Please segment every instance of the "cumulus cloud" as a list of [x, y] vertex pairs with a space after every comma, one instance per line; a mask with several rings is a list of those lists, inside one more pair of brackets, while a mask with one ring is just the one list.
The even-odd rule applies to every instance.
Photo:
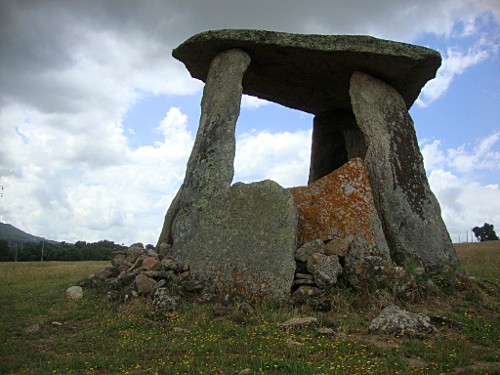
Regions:
[[475, 145], [469, 148], [466, 144], [458, 148], [444, 149], [441, 141], [436, 140], [423, 146], [422, 152], [426, 169], [429, 175], [429, 182], [440, 203], [443, 217], [453, 241], [464, 240], [467, 231], [471, 231], [474, 226], [480, 226], [485, 222], [496, 224], [500, 222], [500, 188], [498, 184], [482, 184], [478, 182], [476, 172], [485, 171], [490, 174], [496, 174], [500, 167], [500, 152], [494, 149], [500, 139], [500, 132], [496, 132], [479, 141]]
[[271, 179], [286, 187], [302, 185], [306, 185], [308, 176], [310, 159], [311, 131], [304, 131], [272, 133], [268, 131], [247, 133], [241, 135], [237, 142], [235, 161], [235, 180], [238, 181], [248, 182], [258, 180]]
[[[372, 2], [357, 0], [348, 2], [320, 0], [313, 7], [301, 1], [272, 2], [261, 0], [246, 2], [219, 0], [204, 2], [188, 0], [153, 0], [143, 3], [125, 0], [111, 0], [99, 2], [50, 0], [32, 1], [2, 0], [0, 4], [0, 142], [0, 182], [5, 188], [0, 207], [0, 218], [35, 234], [68, 241], [108, 239], [126, 242], [154, 241], [160, 230], [164, 213], [183, 178], [185, 166], [193, 140], [192, 130], [199, 119], [190, 119], [173, 105], [158, 126], [156, 143], [136, 148], [132, 147], [123, 126], [123, 119], [128, 110], [145, 96], [162, 94], [170, 96], [199, 94], [203, 83], [192, 79], [183, 65], [170, 56], [172, 49], [193, 34], [209, 29], [232, 28], [259, 28], [289, 32], [367, 34], [409, 42], [426, 33], [450, 37], [460, 22], [463, 26], [463, 36], [477, 35], [480, 24], [478, 20], [486, 13], [498, 23], [500, 12], [495, 0], [458, 0], [406, 2], [391, 0]], [[236, 160], [236, 180], [251, 181], [270, 177], [287, 186], [304, 184], [307, 180], [310, 146], [310, 131], [244, 133], [238, 140]], [[422, 99], [427, 105], [446, 91], [451, 81], [465, 70], [492, 55], [491, 42], [486, 48], [488, 37], [483, 35], [477, 48], [447, 50], [442, 77], [425, 92]], [[241, 106], [256, 112], [268, 102], [245, 96]], [[487, 167], [499, 159], [486, 151], [474, 165]], [[444, 149], [442, 161], [435, 159], [436, 166], [450, 164], [451, 156]], [[472, 157], [464, 147], [453, 160]], [[486, 142], [474, 155], [482, 148], [492, 150]]]
[[271, 102], [256, 97], [247, 95], [243, 95], [242, 97], [241, 106], [242, 108], [252, 110], [256, 109], [260, 107], [268, 105]]
[[431, 143], [423, 144], [422, 152], [426, 169], [430, 170], [446, 168], [451, 168], [463, 174], [481, 170], [488, 170], [494, 173], [500, 169], [500, 151], [498, 151], [498, 144], [500, 140], [500, 131], [497, 131], [478, 142], [471, 150], [465, 144], [457, 148], [450, 148], [446, 150], [442, 150], [442, 145], [440, 140], [436, 140]]
[[436, 78], [428, 82], [424, 87], [420, 96], [416, 101], [417, 105], [424, 107], [441, 97], [448, 89], [454, 78], [458, 75], [463, 74], [465, 70], [483, 61], [490, 56], [489, 55], [488, 51], [482, 48], [476, 49], [471, 48], [466, 52], [450, 47], [444, 56], [442, 61], [442, 65], [438, 71]]
[[481, 226], [486, 222], [495, 224], [500, 222], [500, 188], [498, 184], [492, 184], [484, 185], [456, 175], [449, 171], [438, 169], [431, 172], [429, 178], [430, 184], [440, 203], [443, 217], [453, 242], [464, 241], [466, 237], [466, 232], [469, 232], [469, 240], [472, 238], [471, 229], [476, 226]]

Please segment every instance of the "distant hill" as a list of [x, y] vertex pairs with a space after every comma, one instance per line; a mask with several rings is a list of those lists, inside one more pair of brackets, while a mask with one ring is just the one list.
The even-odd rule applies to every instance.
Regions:
[[[25, 232], [15, 227], [10, 224], [0, 223], [0, 239], [4, 239], [11, 243], [41, 242], [43, 238]], [[45, 240], [49, 242], [55, 243], [55, 241]]]

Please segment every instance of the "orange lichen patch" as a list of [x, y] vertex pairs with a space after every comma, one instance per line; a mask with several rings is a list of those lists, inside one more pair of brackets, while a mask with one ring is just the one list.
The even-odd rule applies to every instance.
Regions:
[[379, 255], [379, 244], [385, 242], [381, 224], [374, 203], [368, 176], [368, 171], [360, 158], [354, 158], [337, 170], [305, 187], [298, 187], [289, 189], [298, 207], [299, 218], [298, 245], [319, 238], [324, 241], [335, 239], [341, 239], [351, 243], [356, 243], [362, 246], [366, 255]]

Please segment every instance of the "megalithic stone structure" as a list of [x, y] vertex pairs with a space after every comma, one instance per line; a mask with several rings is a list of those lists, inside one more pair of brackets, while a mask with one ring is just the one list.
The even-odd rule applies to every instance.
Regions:
[[188, 163], [184, 181], [166, 214], [164, 225], [158, 242], [180, 245], [192, 236], [201, 213], [215, 196], [229, 189], [234, 174], [235, 132], [236, 121], [239, 115], [242, 92], [242, 78], [250, 62], [250, 56], [237, 48], [219, 52], [211, 61], [201, 104], [201, 116], [196, 138]]
[[[290, 281], [297, 228], [312, 228], [307, 222], [297, 226], [298, 217], [291, 194], [276, 184], [268, 182], [231, 187], [235, 146], [234, 133], [242, 93], [251, 95], [314, 114], [313, 133], [309, 184], [322, 180], [311, 189], [301, 189], [301, 199], [308, 199], [304, 194], [311, 190], [325, 199], [325, 194], [317, 191], [339, 177], [365, 170], [358, 163], [365, 164], [373, 194], [364, 187], [366, 204], [373, 204], [380, 220], [371, 219], [375, 229], [381, 223], [383, 234], [378, 230], [376, 241], [366, 238], [365, 243], [379, 243], [378, 248], [370, 250], [369, 254], [379, 254], [380, 259], [405, 267], [424, 267], [428, 270], [460, 269], [459, 263], [440, 213], [439, 205], [429, 187], [409, 110], [426, 82], [434, 77], [441, 60], [438, 52], [422, 47], [363, 36], [335, 35], [305, 35], [255, 30], [217, 30], [204, 32], [191, 37], [173, 51], [173, 56], [183, 62], [193, 77], [205, 81], [200, 124], [183, 184], [168, 211], [158, 245], [169, 244], [176, 259], [189, 261], [195, 276], [206, 279], [225, 279], [230, 271], [257, 272], [258, 265], [252, 263], [252, 259], [270, 254], [270, 258], [261, 261], [267, 275], [277, 287], [276, 295], [284, 295]], [[314, 206], [319, 215], [331, 215], [329, 222], [343, 219], [324, 208]], [[271, 238], [258, 223], [259, 216], [275, 235]], [[353, 186], [343, 184], [341, 189], [329, 189], [340, 194], [347, 188], [351, 195]], [[279, 203], [273, 208], [274, 214], [268, 210], [271, 195]], [[343, 238], [329, 238], [330, 244], [342, 244]], [[247, 195], [255, 210], [240, 200]], [[334, 177], [326, 177], [342, 167], [344, 172]], [[241, 249], [237, 239], [244, 234], [245, 238]], [[358, 249], [354, 258], [358, 259], [364, 252]], [[258, 244], [256, 252], [251, 252], [252, 243]], [[238, 207], [251, 213], [239, 214]], [[281, 261], [287, 266], [280, 268], [275, 265]], [[211, 233], [218, 239], [211, 242]], [[221, 266], [225, 258], [230, 263]], [[301, 220], [311, 215], [301, 215]], [[263, 206], [258, 201], [269, 203]]]
[[355, 72], [351, 77], [350, 94], [356, 121], [363, 134], [367, 149], [364, 160], [368, 169], [377, 208], [383, 221], [384, 231], [391, 250], [392, 260], [398, 264], [422, 264], [431, 269], [439, 269], [445, 267], [458, 267], [459, 263], [450, 238], [441, 216], [439, 204], [429, 186], [413, 123], [400, 94], [388, 84], [363, 72]]

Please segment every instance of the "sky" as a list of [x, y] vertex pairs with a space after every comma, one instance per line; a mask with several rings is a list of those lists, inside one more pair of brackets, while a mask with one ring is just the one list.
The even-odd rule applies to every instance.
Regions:
[[[399, 0], [363, 1], [318, 0], [311, 2], [292, 0], [215, 0], [209, 1], [175, 0], [30, 1], [26, 0], [0, 0], [0, 184], [4, 188], [0, 202], [0, 221], [45, 238], [67, 242], [109, 240], [128, 245], [137, 242], [156, 244], [169, 204], [182, 182], [199, 120], [202, 82], [191, 78], [185, 67], [171, 56], [172, 49], [194, 34], [211, 29], [248, 28], [311, 34], [360, 34], [425, 46], [440, 51], [443, 61], [436, 78], [426, 84], [411, 111], [430, 184], [440, 203], [443, 218], [454, 242], [472, 240], [471, 228], [488, 222], [500, 227], [500, 2], [496, 0]], [[236, 134], [235, 181], [247, 182], [271, 179], [287, 187], [307, 184], [311, 142], [312, 115], [287, 108], [252, 97], [244, 96]]]

